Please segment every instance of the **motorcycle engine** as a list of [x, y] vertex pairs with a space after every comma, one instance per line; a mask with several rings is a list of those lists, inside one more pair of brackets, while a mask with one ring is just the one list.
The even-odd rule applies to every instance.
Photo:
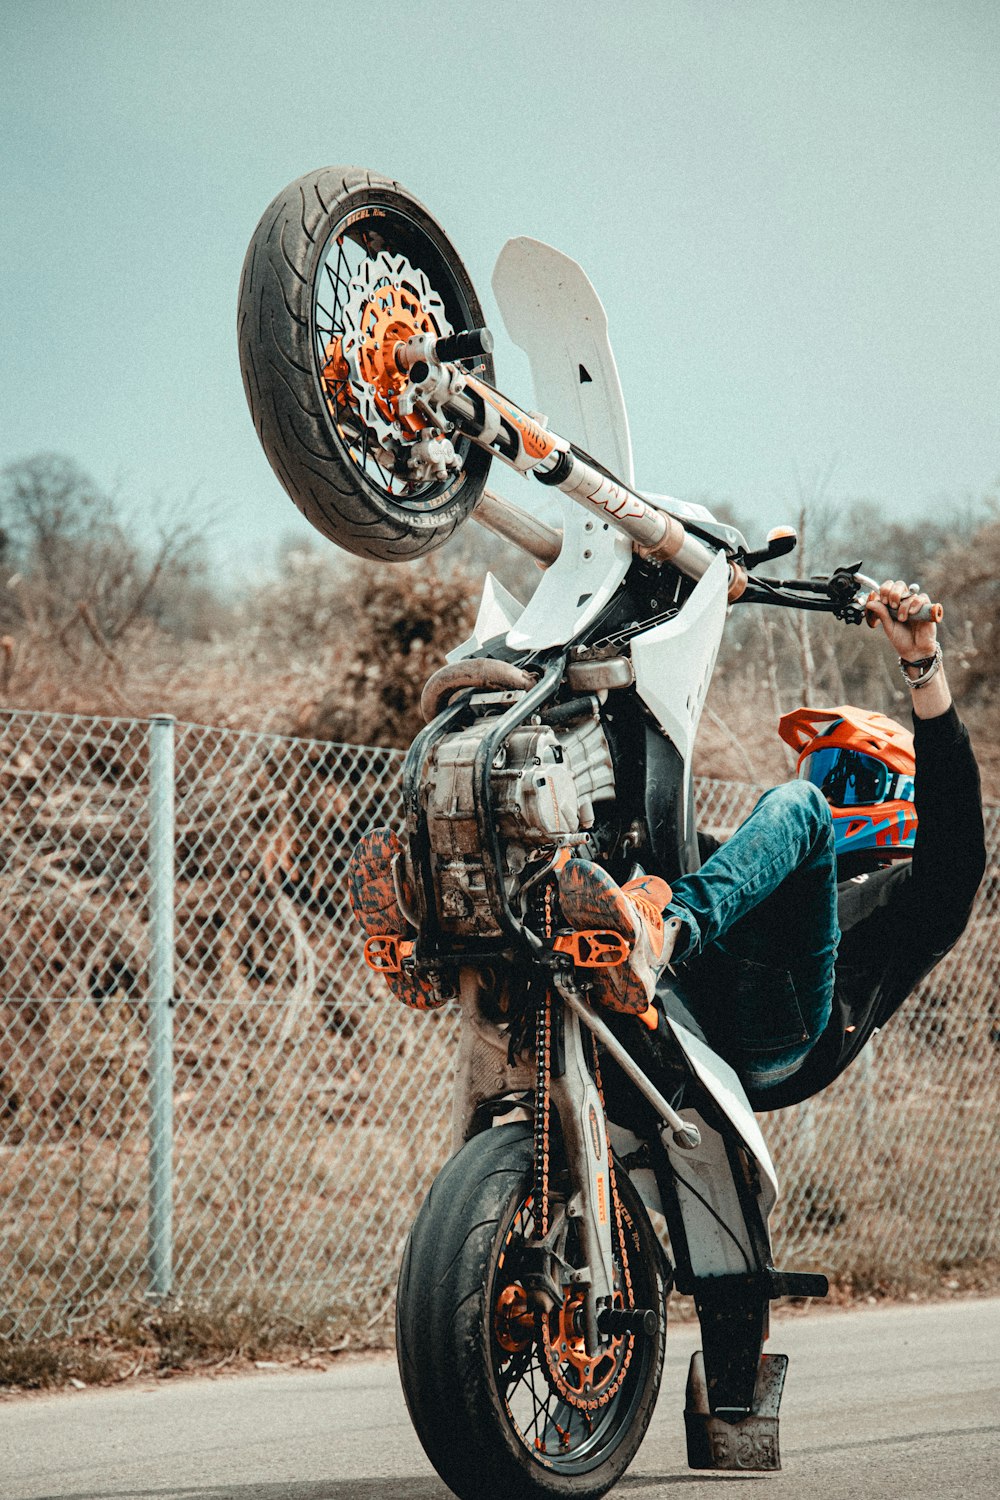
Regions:
[[[503, 858], [501, 877], [512, 906], [524, 869], [546, 851], [574, 841], [595, 824], [595, 805], [616, 795], [610, 749], [595, 707], [591, 715], [567, 726], [526, 725], [514, 731], [494, 759], [491, 774], [492, 800]], [[442, 930], [457, 936], [493, 937], [501, 933], [488, 901], [484, 862], [491, 854], [480, 846], [473, 793], [475, 757], [481, 741], [496, 723], [488, 716], [444, 738], [437, 744], [424, 784], [427, 823]], [[473, 704], [486, 706], [491, 695], [485, 694]]]

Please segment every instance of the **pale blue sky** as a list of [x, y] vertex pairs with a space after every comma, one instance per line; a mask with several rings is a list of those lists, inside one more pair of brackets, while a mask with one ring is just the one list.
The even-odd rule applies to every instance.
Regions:
[[[878, 498], [896, 516], [988, 489], [1000, 472], [1000, 186], [1000, 9], [994, 0], [669, 0], [653, 3], [462, 4], [454, 0], [241, 3], [237, 0], [0, 0], [2, 181], [0, 313], [0, 465], [43, 448], [66, 451], [106, 483], [121, 475], [140, 493], [181, 497], [196, 486], [205, 511], [222, 518], [216, 556], [249, 568], [299, 523], [257, 445], [243, 401], [233, 328], [243, 250], [266, 203], [289, 180], [322, 164], [360, 164], [398, 178], [419, 195], [451, 233], [502, 336], [488, 290], [492, 263], [506, 237], [523, 232], [552, 242], [583, 263], [606, 303], [630, 416], [639, 484], [687, 498], [732, 498], [765, 529], [795, 508], [799, 487], [832, 466], [831, 496]], [[531, 399], [522, 358], [498, 336], [498, 382], [517, 398]], [[529, 490], [512, 477], [498, 486], [516, 496]]]

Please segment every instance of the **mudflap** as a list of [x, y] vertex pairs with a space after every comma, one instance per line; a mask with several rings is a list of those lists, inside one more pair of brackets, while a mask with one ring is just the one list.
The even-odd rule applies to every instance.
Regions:
[[775, 1471], [781, 1469], [778, 1414], [789, 1358], [779, 1354], [764, 1354], [760, 1356], [750, 1413], [736, 1420], [729, 1420], [711, 1412], [704, 1356], [699, 1349], [692, 1356], [688, 1379], [685, 1416], [688, 1462], [690, 1468], [751, 1472]]

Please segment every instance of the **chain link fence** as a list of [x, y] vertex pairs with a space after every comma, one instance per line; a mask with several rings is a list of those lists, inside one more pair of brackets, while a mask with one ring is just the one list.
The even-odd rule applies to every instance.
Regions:
[[[189, 1302], [256, 1298], [301, 1320], [337, 1316], [374, 1328], [390, 1318], [399, 1251], [409, 1223], [447, 1151], [454, 1013], [415, 1014], [392, 1002], [364, 965], [346, 902], [345, 867], [352, 845], [370, 824], [397, 820], [400, 752], [183, 724], [10, 712], [0, 715], [0, 1333], [24, 1336], [89, 1329], [125, 1305], [173, 1288]], [[1000, 1024], [992, 974], [998, 923], [994, 867], [968, 933], [861, 1060], [821, 1098], [763, 1121], [785, 1192], [774, 1231], [779, 1265], [900, 1277], [913, 1267], [1000, 1258], [997, 1064]], [[756, 788], [705, 781], [698, 786], [701, 826], [725, 833], [753, 807]], [[999, 815], [990, 810], [987, 831], [994, 865]]]

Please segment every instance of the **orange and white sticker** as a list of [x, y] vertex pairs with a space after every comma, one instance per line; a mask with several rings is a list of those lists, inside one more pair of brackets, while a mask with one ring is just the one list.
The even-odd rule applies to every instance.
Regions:
[[483, 401], [500, 415], [518, 435], [524, 456], [529, 462], [525, 465], [515, 463], [516, 467], [533, 467], [553, 454], [557, 448], [557, 440], [525, 413], [507, 401], [487, 385], [469, 377], [466, 383]]
[[604, 1172], [597, 1174], [597, 1204], [599, 1221], [603, 1224], [608, 1223], [607, 1208], [607, 1201]]

